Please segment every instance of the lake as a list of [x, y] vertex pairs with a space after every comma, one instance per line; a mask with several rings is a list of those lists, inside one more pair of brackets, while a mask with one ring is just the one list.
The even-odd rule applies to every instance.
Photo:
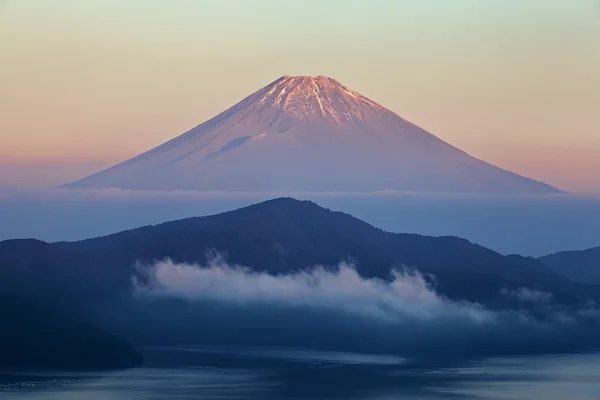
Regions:
[[146, 364], [143, 368], [112, 372], [96, 373], [16, 374], [0, 373], [0, 398], [8, 400], [92, 400], [109, 399], [113, 400], [264, 399], [444, 399], [578, 400], [600, 399], [600, 353], [500, 358], [489, 359], [457, 365], [431, 365], [415, 364], [394, 356], [273, 349], [211, 348], [182, 348], [144, 349]]

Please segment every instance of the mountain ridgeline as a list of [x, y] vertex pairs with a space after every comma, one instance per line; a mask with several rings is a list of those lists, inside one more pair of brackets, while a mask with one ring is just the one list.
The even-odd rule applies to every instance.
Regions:
[[551, 269], [556, 272], [564, 275], [576, 282], [595, 284], [600, 284], [600, 247], [596, 247], [591, 249], [576, 251], [565, 251], [541, 257], [540, 260]]
[[[480, 304], [493, 311], [526, 307], [507, 299], [505, 292], [525, 288], [550, 294], [557, 307], [576, 308], [600, 299], [600, 286], [574, 282], [547, 267], [540, 260], [515, 255], [505, 256], [457, 237], [433, 237], [385, 232], [349, 215], [323, 208], [312, 202], [285, 198], [279, 198], [240, 209], [211, 216], [191, 218], [144, 227], [97, 238], [74, 242], [47, 243], [31, 239], [0, 242], [0, 293], [44, 305], [61, 314], [101, 328], [137, 344], [191, 343], [241, 339], [235, 328], [241, 320], [248, 320], [248, 327], [265, 316], [257, 311], [245, 311], [233, 318], [224, 316], [228, 311], [218, 307], [212, 311], [177, 300], [168, 300], [146, 304], [133, 296], [132, 278], [145, 279], [136, 265], [151, 265], [160, 260], [169, 259], [176, 263], [206, 265], [211, 253], [222, 253], [229, 263], [278, 276], [306, 270], [318, 265], [334, 270], [341, 261], [353, 262], [360, 277], [392, 280], [391, 269], [408, 267], [433, 276], [436, 281], [429, 281], [443, 298]], [[299, 315], [276, 329], [294, 327], [273, 338], [273, 328], [256, 335], [242, 335], [247, 344], [269, 333], [269, 341], [263, 344], [274, 345], [274, 341], [291, 337], [300, 330], [311, 331], [303, 323], [307, 315]], [[221, 318], [220, 330], [211, 331], [211, 324], [204, 323], [210, 318]], [[342, 341], [331, 339], [331, 346], [338, 346]], [[321, 340], [321, 336], [312, 338], [310, 343]]]
[[[226, 254], [229, 262], [274, 274], [286, 274], [319, 265], [334, 266], [345, 260], [355, 262], [359, 273], [366, 277], [390, 278], [390, 268], [408, 267], [436, 275], [441, 291], [449, 296], [483, 302], [492, 301], [498, 289], [504, 285], [534, 286], [574, 298], [582, 298], [596, 294], [595, 287], [574, 283], [548, 268], [540, 261], [533, 258], [517, 256], [505, 256], [457, 237], [435, 237], [385, 232], [349, 215], [325, 209], [310, 201], [300, 201], [289, 198], [279, 198], [236, 210], [212, 216], [191, 218], [126, 231], [103, 237], [75, 242], [46, 243], [35, 240], [12, 240], [0, 242], [0, 285], [4, 291], [35, 296], [54, 291], [62, 295], [53, 297], [54, 301], [71, 304], [69, 296], [90, 299], [107, 295], [128, 294], [135, 263], [148, 264], [168, 258], [178, 263], [206, 264], [207, 253], [214, 250]], [[470, 279], [477, 279], [478, 285], [468, 284]]]
[[560, 193], [558, 189], [497, 167], [476, 158], [447, 143], [382, 106], [331, 78], [286, 75], [257, 91], [222, 113], [175, 138], [129, 160], [65, 186], [69, 188], [114, 188], [148, 190], [220, 190], [246, 192], [368, 192], [389, 190], [444, 193], [532, 194]]

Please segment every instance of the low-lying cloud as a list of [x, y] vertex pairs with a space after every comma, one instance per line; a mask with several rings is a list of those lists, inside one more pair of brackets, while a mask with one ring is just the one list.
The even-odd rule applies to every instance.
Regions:
[[360, 277], [353, 265], [342, 263], [334, 270], [318, 266], [309, 270], [277, 276], [262, 272], [256, 272], [241, 266], [230, 266], [220, 256], [209, 261], [209, 265], [205, 267], [187, 264], [176, 264], [169, 260], [162, 261], [142, 270], [147, 279], [145, 285], [135, 278], [134, 285], [138, 295], [184, 298], [190, 300], [210, 300], [234, 304], [277, 304], [281, 306], [320, 308], [393, 322], [438, 320], [450, 317], [476, 323], [483, 323], [491, 319], [493, 315], [478, 305], [452, 302], [439, 296], [419, 272], [406, 269], [402, 271], [392, 271], [392, 280], [388, 282], [375, 278], [367, 279]]
[[245, 344], [315, 347], [320, 349], [395, 353], [406, 357], [434, 359], [439, 358], [569, 351], [594, 345], [599, 328], [598, 313], [591, 307], [585, 310], [567, 311], [552, 305], [552, 295], [525, 288], [501, 293], [527, 303], [548, 304], [546, 317], [540, 318], [521, 309], [494, 311], [479, 304], [463, 301], [453, 301], [437, 293], [431, 281], [415, 271], [407, 270], [394, 271], [390, 281], [362, 278], [351, 264], [343, 263], [333, 270], [318, 266], [311, 269], [290, 274], [274, 275], [228, 264], [222, 257], [215, 257], [205, 266], [174, 263], [168, 259], [149, 266], [138, 266], [139, 276], [133, 279], [135, 296], [156, 305], [157, 300], [183, 300], [190, 311], [182, 311], [181, 304], [164, 314], [171, 325], [194, 333], [176, 335], [194, 343]]
[[520, 287], [520, 288], [513, 290], [504, 289], [500, 291], [503, 295], [509, 298], [513, 298], [523, 303], [534, 303], [532, 304], [547, 303], [552, 300], [552, 294], [548, 292], [530, 288], [524, 287]]

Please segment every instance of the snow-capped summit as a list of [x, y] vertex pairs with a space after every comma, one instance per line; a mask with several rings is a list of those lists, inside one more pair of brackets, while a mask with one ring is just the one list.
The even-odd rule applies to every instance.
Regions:
[[552, 187], [496, 167], [470, 156], [332, 78], [284, 75], [217, 116], [181, 135], [149, 151], [108, 169], [67, 185], [72, 188], [102, 188], [115, 187], [128, 189], [169, 190], [288, 191], [315, 191], [360, 192], [387, 190], [400, 190], [424, 192], [521, 193], [552, 193], [560, 191]]
[[259, 104], [281, 110], [301, 120], [310, 122], [325, 121], [334, 124], [342, 124], [363, 123], [369, 119], [376, 120], [387, 117], [388, 122], [392, 114], [388, 110], [356, 92], [346, 87], [334, 79], [322, 76], [313, 77], [305, 76], [291, 77], [285, 74], [284, 76], [258, 92], [257, 100]]

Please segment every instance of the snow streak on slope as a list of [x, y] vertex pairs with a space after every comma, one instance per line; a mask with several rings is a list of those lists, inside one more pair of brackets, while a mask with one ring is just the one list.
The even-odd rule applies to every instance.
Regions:
[[470, 156], [331, 78], [323, 77], [292, 77], [285, 75], [208, 121], [166, 143], [121, 164], [71, 184], [66, 187], [93, 188], [117, 187], [128, 189], [262, 191], [329, 191], [362, 192], [381, 190], [406, 190], [422, 192], [525, 193], [552, 193], [558, 191], [549, 186], [498, 168]]

